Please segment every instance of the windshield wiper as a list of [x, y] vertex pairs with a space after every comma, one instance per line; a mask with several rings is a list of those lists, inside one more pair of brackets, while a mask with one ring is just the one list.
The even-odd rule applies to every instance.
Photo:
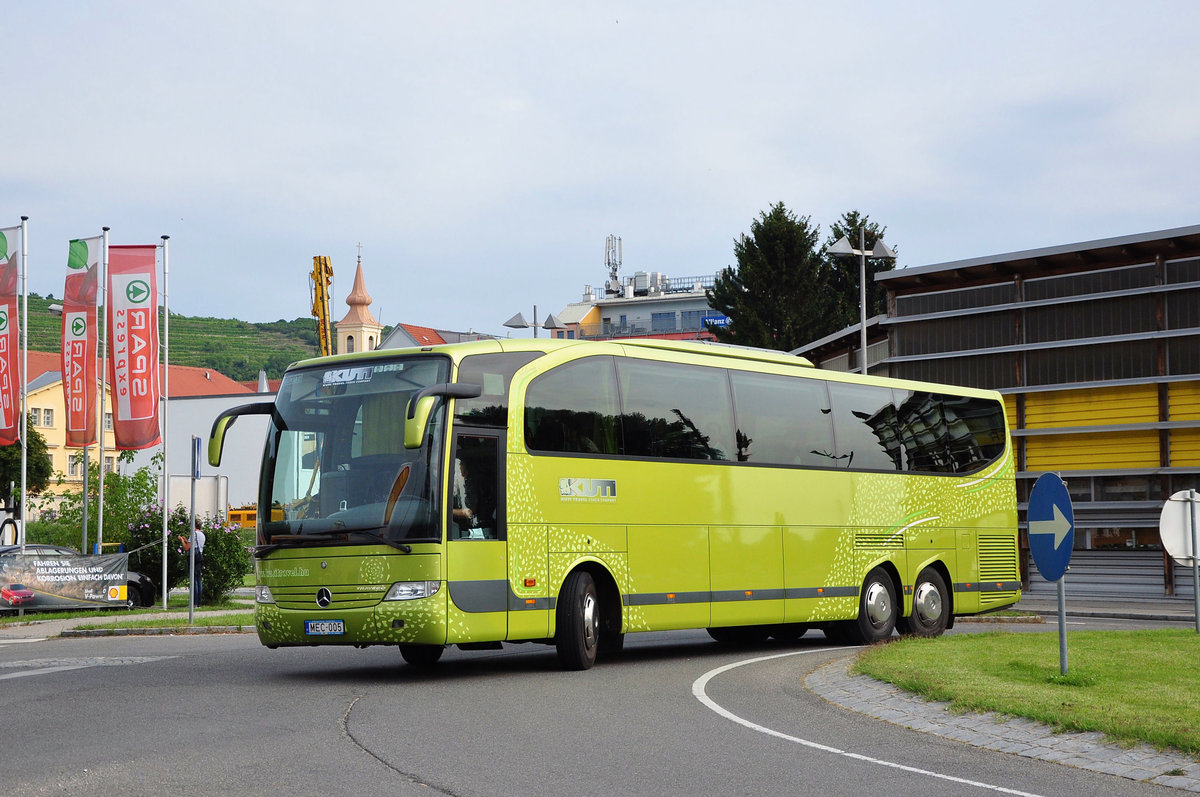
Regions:
[[389, 546], [397, 549], [407, 554], [411, 553], [412, 549], [410, 545], [393, 540], [380, 533], [363, 530], [356, 530], [351, 533], [369, 537]]
[[275, 535], [271, 536], [272, 542], [267, 544], [256, 546], [254, 552], [254, 558], [262, 558], [271, 551], [284, 547], [285, 542], [301, 543], [313, 540], [317, 541], [348, 540], [348, 534], [344, 532], [324, 533]]
[[301, 543], [311, 541], [326, 541], [335, 540], [348, 541], [351, 534], [366, 536], [408, 554], [412, 552], [411, 546], [388, 538], [384, 535], [375, 532], [364, 530], [323, 533], [278, 535], [272, 536], [272, 543], [256, 546], [254, 553], [255, 558], [262, 558], [271, 551], [284, 547], [284, 543]]

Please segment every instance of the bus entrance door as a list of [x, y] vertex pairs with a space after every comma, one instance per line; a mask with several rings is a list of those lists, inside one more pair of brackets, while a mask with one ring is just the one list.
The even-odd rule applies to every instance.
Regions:
[[447, 553], [447, 579], [451, 601], [449, 622], [450, 642], [497, 641], [506, 638], [509, 591], [506, 557], [506, 535], [503, 508], [503, 434], [495, 430], [460, 429], [455, 435], [451, 484], [451, 502], [446, 525]]

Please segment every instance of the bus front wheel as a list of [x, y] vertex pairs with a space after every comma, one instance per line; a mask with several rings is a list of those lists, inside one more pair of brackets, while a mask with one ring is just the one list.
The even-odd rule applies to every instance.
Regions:
[[587, 670], [594, 664], [600, 642], [600, 609], [597, 590], [592, 576], [586, 571], [578, 570], [571, 573], [564, 584], [557, 609], [555, 643], [559, 662], [565, 670]]
[[941, 635], [947, 627], [950, 614], [950, 603], [945, 581], [936, 569], [926, 567], [918, 576], [914, 589], [913, 609], [909, 617], [905, 618], [904, 631], [909, 634], [922, 637], [935, 637]]
[[400, 653], [405, 662], [411, 666], [425, 668], [433, 666], [440, 658], [444, 651], [444, 647], [439, 645], [400, 644], [399, 647]]

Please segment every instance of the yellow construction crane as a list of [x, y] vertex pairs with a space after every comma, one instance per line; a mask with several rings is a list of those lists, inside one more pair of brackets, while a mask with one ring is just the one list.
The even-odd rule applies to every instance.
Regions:
[[320, 355], [325, 356], [332, 354], [332, 335], [330, 317], [330, 289], [332, 282], [333, 272], [328, 256], [313, 256], [313, 268], [310, 274], [312, 303], [312, 314], [317, 320]]

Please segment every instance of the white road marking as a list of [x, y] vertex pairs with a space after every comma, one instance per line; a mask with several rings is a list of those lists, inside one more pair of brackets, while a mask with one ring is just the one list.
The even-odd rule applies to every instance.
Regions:
[[165, 656], [127, 657], [95, 657], [68, 659], [43, 659], [0, 663], [0, 669], [12, 669], [16, 671], [0, 673], [0, 680], [40, 675], [99, 666], [118, 666], [145, 663], [174, 658], [177, 656]]
[[1036, 794], [914, 767], [836, 748], [783, 733], [752, 722], [736, 715], [719, 705], [706, 695], [706, 685], [716, 676], [738, 667], [784, 657], [813, 652], [809, 649], [758, 657], [726, 665], [707, 672], [692, 684], [692, 693], [701, 703], [719, 715], [754, 731], [825, 752], [868, 763], [1005, 794], [1023, 797], [1041, 797]]
[[95, 666], [91, 664], [77, 664], [51, 667], [0, 674], [0, 680], [47, 674]]

